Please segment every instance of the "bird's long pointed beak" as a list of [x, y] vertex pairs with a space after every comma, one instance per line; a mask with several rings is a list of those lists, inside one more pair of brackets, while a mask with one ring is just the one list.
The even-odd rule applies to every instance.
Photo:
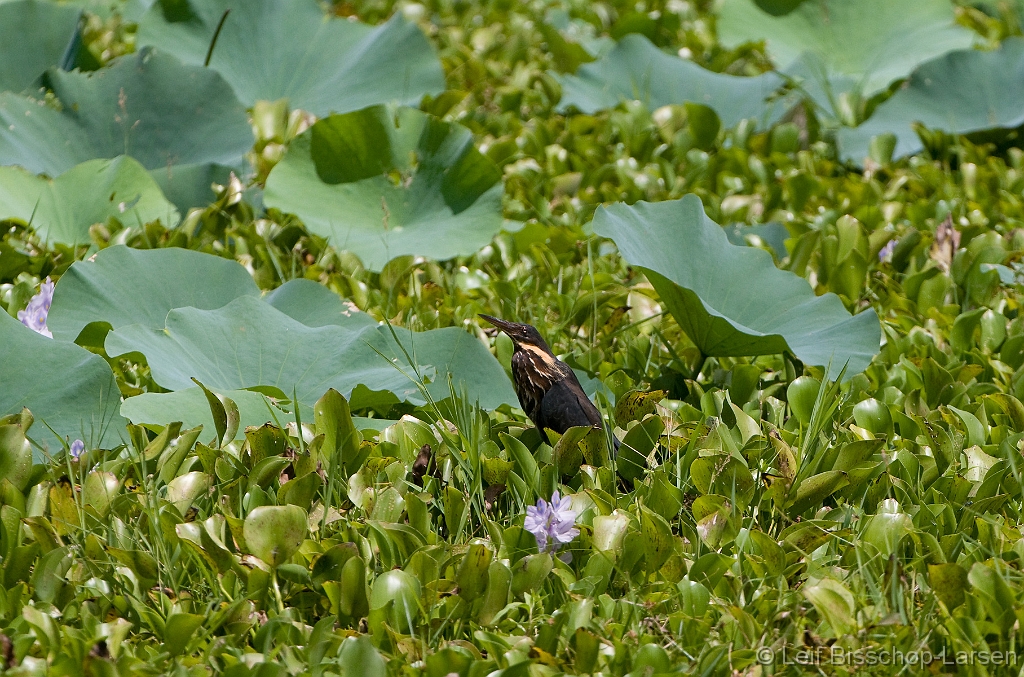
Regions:
[[510, 331], [512, 327], [512, 323], [484, 314], [479, 314], [479, 316], [488, 322], [506, 333]]

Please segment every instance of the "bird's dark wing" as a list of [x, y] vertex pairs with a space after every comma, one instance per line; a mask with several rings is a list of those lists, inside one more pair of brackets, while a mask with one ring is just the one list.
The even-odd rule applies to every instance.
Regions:
[[591, 402], [574, 376], [556, 381], [545, 394], [541, 403], [540, 417], [542, 422], [542, 427], [548, 427], [559, 433], [563, 433], [570, 427], [600, 425], [602, 421], [596, 406]]

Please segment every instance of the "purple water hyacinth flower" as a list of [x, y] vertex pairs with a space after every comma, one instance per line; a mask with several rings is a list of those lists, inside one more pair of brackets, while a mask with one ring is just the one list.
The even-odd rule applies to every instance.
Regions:
[[52, 339], [52, 334], [48, 329], [46, 325], [47, 316], [52, 302], [54, 288], [54, 284], [48, 276], [45, 281], [41, 284], [39, 293], [33, 296], [24, 310], [18, 311], [18, 320], [27, 327], [40, 334]]
[[536, 506], [528, 506], [524, 524], [524, 528], [535, 536], [540, 552], [553, 552], [559, 549], [562, 545], [571, 541], [579, 534], [579, 529], [574, 527], [576, 514], [571, 508], [571, 499], [567, 497], [560, 497], [559, 492], [555, 491], [549, 504], [543, 499], [539, 499]]
[[70, 455], [74, 458], [79, 458], [84, 451], [84, 442], [80, 438], [71, 443], [70, 448]]
[[878, 257], [880, 262], [888, 262], [892, 260], [893, 253], [897, 243], [897, 240], [890, 240], [879, 252]]

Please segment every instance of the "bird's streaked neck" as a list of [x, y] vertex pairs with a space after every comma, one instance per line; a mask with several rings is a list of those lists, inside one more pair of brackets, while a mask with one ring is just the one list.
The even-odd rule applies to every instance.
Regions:
[[535, 344], [525, 344], [515, 343], [514, 352], [527, 352], [532, 354], [539, 358], [545, 364], [551, 366], [555, 364], [555, 359], [549, 349], [545, 346], [539, 346]]

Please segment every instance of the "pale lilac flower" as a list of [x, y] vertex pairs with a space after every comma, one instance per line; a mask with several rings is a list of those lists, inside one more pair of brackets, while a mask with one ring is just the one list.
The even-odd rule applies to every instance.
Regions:
[[48, 329], [46, 325], [47, 316], [52, 302], [54, 288], [54, 284], [48, 276], [45, 281], [41, 284], [39, 293], [33, 296], [24, 310], [18, 311], [18, 320], [27, 327], [40, 334], [52, 339], [52, 334]]
[[571, 508], [571, 499], [567, 497], [560, 497], [559, 492], [555, 491], [549, 504], [543, 499], [539, 499], [536, 506], [528, 506], [524, 524], [524, 528], [535, 536], [539, 551], [555, 552], [562, 545], [571, 541], [579, 534], [579, 530], [574, 526], [576, 517], [575, 513]]
[[879, 252], [878, 257], [880, 262], [888, 262], [892, 260], [893, 253], [897, 243], [897, 240], [890, 240]]
[[79, 458], [84, 451], [84, 442], [80, 438], [71, 443], [70, 448], [70, 455], [74, 458]]

